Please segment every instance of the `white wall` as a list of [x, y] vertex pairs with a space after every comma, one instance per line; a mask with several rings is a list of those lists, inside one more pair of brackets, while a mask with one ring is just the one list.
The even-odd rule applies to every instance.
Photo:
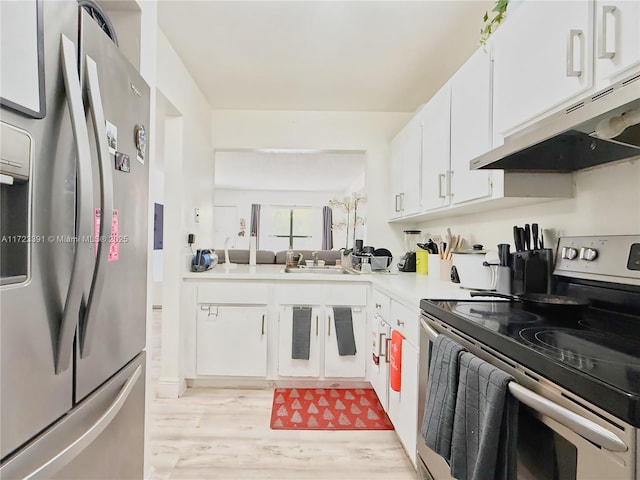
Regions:
[[[213, 232], [212, 212], [213, 208], [213, 156], [210, 144], [211, 120], [211, 108], [164, 34], [159, 29], [157, 37], [157, 85], [159, 94], [173, 107], [165, 119], [165, 130], [162, 138], [154, 138], [157, 148], [164, 148], [164, 198], [165, 204], [163, 290], [162, 357], [158, 396], [177, 397], [184, 391], [185, 385], [180, 359], [184, 337], [180, 320], [180, 309], [182, 276], [185, 271], [186, 259], [190, 251], [187, 244], [187, 233], [195, 233], [199, 241], [210, 242]], [[196, 223], [193, 216], [194, 207], [200, 207], [201, 221]]]
[[526, 223], [537, 223], [544, 229], [545, 247], [555, 247], [558, 236], [620, 234], [640, 234], [640, 157], [633, 160], [619, 162], [576, 172], [574, 176], [575, 184], [575, 197], [533, 205], [462, 216], [422, 223], [419, 227], [433, 234], [445, 234], [447, 226], [451, 228], [454, 234], [461, 234], [467, 241], [466, 245], [480, 242], [486, 248], [495, 250], [498, 243], [509, 243], [513, 246], [512, 226], [517, 225], [522, 226]]
[[[150, 173], [150, 191], [152, 204], [149, 208], [153, 208], [155, 203], [165, 205], [164, 186], [165, 178], [164, 165], [164, 160], [165, 152], [164, 143], [158, 148], [156, 148], [156, 152]], [[162, 306], [163, 274], [164, 250], [152, 250], [150, 254], [150, 260], [152, 264], [153, 275], [152, 292], [152, 303], [154, 307], [158, 307]], [[164, 97], [160, 95], [157, 100], [156, 121], [156, 133], [155, 138], [160, 139], [165, 139], [165, 120], [172, 109]], [[176, 115], [172, 111], [170, 115]]]
[[411, 117], [412, 113], [346, 112], [242, 111], [225, 111], [217, 110], [212, 112], [212, 125], [211, 136], [214, 149], [256, 149], [269, 148], [335, 150], [358, 150], [366, 152], [366, 171], [365, 176], [367, 201], [366, 206], [367, 212], [367, 243], [381, 248], [397, 242], [393, 232], [387, 223], [388, 171], [389, 141]]

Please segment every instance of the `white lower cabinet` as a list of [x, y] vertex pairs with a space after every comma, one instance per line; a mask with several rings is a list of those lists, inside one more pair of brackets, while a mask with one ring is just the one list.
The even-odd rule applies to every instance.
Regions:
[[322, 335], [324, 320], [324, 309], [320, 307], [312, 307], [309, 352], [309, 359], [292, 359], [293, 313], [294, 306], [282, 306], [279, 312], [279, 348], [278, 375], [283, 376], [312, 377], [319, 377], [320, 373], [320, 358]]
[[401, 387], [399, 393], [389, 388], [388, 410], [387, 413], [405, 449], [414, 465], [416, 461], [416, 451], [418, 396], [418, 364], [419, 358], [418, 349], [405, 339], [402, 343]]
[[351, 311], [353, 327], [353, 331], [356, 347], [356, 355], [339, 355], [338, 343], [335, 330], [335, 321], [334, 312], [332, 307], [327, 307], [325, 311], [326, 315], [324, 350], [324, 377], [331, 377], [365, 378], [365, 367], [366, 349], [365, 345], [366, 331], [366, 318], [364, 308], [352, 308]]
[[364, 309], [359, 307], [352, 308], [352, 318], [354, 338], [356, 346], [356, 355], [339, 355], [335, 326], [335, 319], [332, 307], [312, 307], [309, 353], [309, 359], [292, 359], [293, 313], [295, 306], [281, 306], [279, 317], [278, 375], [283, 376], [310, 377], [318, 378], [322, 377], [365, 378], [365, 350], [366, 322]]
[[266, 306], [226, 306], [200, 303], [198, 307], [196, 350], [196, 371], [198, 375], [250, 376], [265, 377], [267, 372], [267, 339], [268, 311]]
[[[418, 369], [419, 355], [418, 346], [419, 318], [418, 307], [414, 310], [405, 306], [382, 293], [374, 290], [372, 297], [373, 306], [368, 324], [370, 335], [367, 376], [390, 419], [403, 446], [412, 462], [416, 464], [416, 437], [418, 421]], [[389, 361], [390, 343], [394, 329], [403, 334], [400, 391], [393, 390], [390, 385], [390, 365]], [[374, 360], [377, 355], [378, 361]]]
[[370, 322], [370, 330], [371, 334], [370, 351], [368, 370], [368, 379], [375, 391], [385, 411], [388, 411], [389, 383], [389, 366], [388, 357], [386, 349], [389, 344], [385, 341], [390, 337], [391, 331], [390, 326], [378, 312], [374, 312]]

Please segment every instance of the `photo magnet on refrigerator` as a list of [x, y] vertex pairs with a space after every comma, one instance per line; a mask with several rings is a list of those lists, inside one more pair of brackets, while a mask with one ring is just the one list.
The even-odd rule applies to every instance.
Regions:
[[146, 144], [146, 130], [144, 125], [136, 125], [134, 129], [134, 139], [137, 152], [136, 159], [142, 164], [144, 164]]
[[128, 155], [121, 152], [116, 152], [115, 157], [115, 169], [126, 173], [130, 173], [130, 158]]
[[109, 151], [111, 154], [115, 154], [117, 149], [117, 127], [108, 121], [105, 121], [106, 127], [107, 138], [109, 147]]

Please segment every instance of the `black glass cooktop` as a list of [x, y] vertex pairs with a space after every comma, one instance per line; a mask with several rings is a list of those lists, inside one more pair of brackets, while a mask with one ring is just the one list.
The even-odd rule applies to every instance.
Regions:
[[594, 308], [567, 311], [555, 310], [550, 312], [526, 310], [521, 303], [490, 301], [465, 301], [421, 300], [421, 307], [425, 312], [496, 350], [635, 426], [640, 428], [640, 317]]

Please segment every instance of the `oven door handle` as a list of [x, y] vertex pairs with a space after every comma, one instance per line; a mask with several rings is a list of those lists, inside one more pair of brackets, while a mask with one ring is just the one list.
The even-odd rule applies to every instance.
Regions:
[[436, 339], [439, 335], [437, 331], [427, 324], [425, 320], [421, 317], [420, 322], [422, 327], [426, 332], [430, 338], [431, 341], [435, 341]]
[[608, 430], [592, 421], [585, 418], [537, 394], [514, 381], [511, 381], [508, 386], [510, 393], [518, 400], [522, 403], [528, 406], [537, 412], [550, 418], [570, 429], [577, 434], [585, 438], [600, 447], [613, 452], [623, 452], [628, 450], [627, 445], [617, 436]]
[[[565, 408], [526, 388], [512, 380], [508, 385], [509, 392], [518, 400], [540, 414], [549, 417], [600, 447], [613, 452], [623, 452], [628, 450], [627, 446], [618, 436], [594, 422]], [[425, 320], [420, 318], [421, 326], [433, 342], [440, 335], [437, 331], [427, 324]]]

